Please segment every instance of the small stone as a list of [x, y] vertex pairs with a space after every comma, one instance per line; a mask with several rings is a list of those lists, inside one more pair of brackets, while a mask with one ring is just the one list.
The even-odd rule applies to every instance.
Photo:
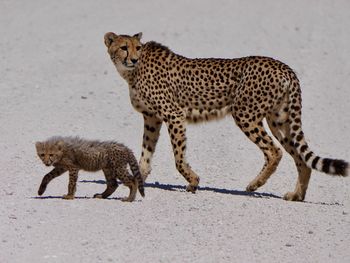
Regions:
[[81, 96], [81, 99], [87, 99], [87, 97], [85, 96]]

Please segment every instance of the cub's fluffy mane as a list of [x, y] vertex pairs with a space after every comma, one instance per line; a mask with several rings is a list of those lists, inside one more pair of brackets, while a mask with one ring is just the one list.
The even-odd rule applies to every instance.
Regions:
[[77, 136], [71, 137], [73, 136], [62, 137], [64, 136], [53, 136], [42, 142], [44, 144], [49, 145], [53, 145], [62, 142], [67, 146], [82, 147], [101, 147], [113, 144], [122, 146], [126, 147], [122, 144], [112, 140], [108, 141], [93, 140], [83, 139]]

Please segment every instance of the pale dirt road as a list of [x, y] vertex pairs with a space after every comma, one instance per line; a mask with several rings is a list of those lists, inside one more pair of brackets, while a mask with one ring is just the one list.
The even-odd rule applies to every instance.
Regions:
[[143, 31], [144, 41], [155, 40], [188, 57], [237, 57], [251, 55], [266, 55], [284, 61], [298, 73], [303, 89], [303, 127], [311, 148], [320, 155], [350, 160], [349, 132], [350, 128], [349, 84], [350, 74], [350, 5], [348, 1], [186, 1], [66, 1], [4, 1], [0, 2], [0, 77], [0, 145], [1, 149], [0, 232], [0, 262], [255, 262], [350, 262], [350, 178], [335, 178], [314, 172], [305, 201], [301, 203], [285, 202], [281, 198], [285, 192], [293, 190], [296, 179], [296, 170], [292, 160], [286, 153], [276, 173], [254, 196], [248, 194], [243, 190], [259, 171], [263, 163], [263, 156], [234, 124], [232, 118], [188, 128], [188, 158], [193, 168], [201, 177], [201, 188], [196, 195], [184, 192], [185, 180], [176, 171], [167, 132], [163, 129], [153, 162], [153, 170], [147, 182], [146, 197], [130, 204], [121, 202], [119, 198], [127, 194], [126, 188], [122, 185], [110, 200], [95, 200], [90, 198], [105, 187], [102, 174], [81, 172], [77, 192], [78, 199], [71, 201], [60, 200], [60, 196], [66, 192], [68, 176], [62, 176], [51, 183], [45, 194], [46, 198], [38, 199], [36, 192], [43, 175], [48, 171], [35, 155], [34, 142], [55, 135], [74, 135], [101, 140], [114, 139], [124, 143], [140, 156], [142, 133], [142, 117], [132, 109], [129, 101], [127, 85], [116, 72], [107, 55], [103, 40], [104, 33], [110, 31], [127, 34]]

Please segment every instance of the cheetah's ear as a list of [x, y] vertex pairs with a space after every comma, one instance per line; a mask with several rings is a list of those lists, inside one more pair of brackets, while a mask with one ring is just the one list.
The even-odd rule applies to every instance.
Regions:
[[140, 41], [142, 37], [142, 32], [140, 32], [132, 36], [138, 39]]
[[114, 42], [117, 37], [117, 35], [116, 34], [112, 32], [109, 32], [104, 35], [104, 39], [105, 45], [109, 48], [112, 43]]

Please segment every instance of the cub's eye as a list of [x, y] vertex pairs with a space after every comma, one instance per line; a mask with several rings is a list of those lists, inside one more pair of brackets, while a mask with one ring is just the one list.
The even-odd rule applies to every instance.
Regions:
[[127, 51], [127, 46], [121, 46], [120, 49], [124, 51]]
[[44, 157], [46, 155], [42, 153], [42, 154], [39, 155], [42, 157]]
[[53, 157], [53, 154], [49, 154], [49, 157]]
[[136, 49], [138, 52], [141, 48], [141, 46], [137, 46]]

